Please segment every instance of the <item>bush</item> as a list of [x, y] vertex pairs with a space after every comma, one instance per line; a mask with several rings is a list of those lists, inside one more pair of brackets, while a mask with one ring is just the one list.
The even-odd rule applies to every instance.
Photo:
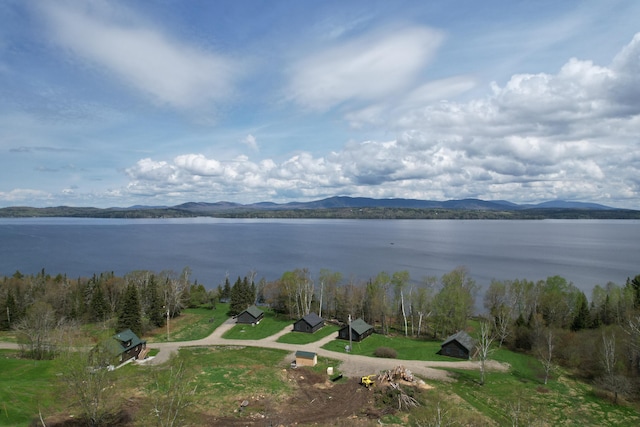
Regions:
[[377, 357], [384, 358], [393, 358], [393, 359], [397, 358], [397, 353], [395, 349], [387, 347], [379, 347], [374, 351], [374, 355]]

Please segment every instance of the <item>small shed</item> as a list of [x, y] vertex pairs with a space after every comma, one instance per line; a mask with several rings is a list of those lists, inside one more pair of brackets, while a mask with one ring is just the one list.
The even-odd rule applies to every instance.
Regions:
[[293, 331], [300, 332], [313, 333], [318, 330], [324, 326], [324, 320], [315, 313], [312, 312], [306, 315], [302, 318], [295, 322], [293, 326]]
[[469, 359], [475, 355], [476, 344], [474, 339], [465, 331], [460, 331], [450, 336], [441, 344], [441, 350], [436, 354], [463, 359]]
[[258, 324], [264, 316], [264, 312], [258, 308], [254, 304], [245, 310], [237, 316], [237, 323], [248, 324]]
[[317, 363], [317, 354], [314, 352], [300, 351], [295, 352], [296, 362], [296, 366], [315, 366]]
[[[351, 340], [357, 342], [361, 341], [373, 333], [373, 326], [369, 325], [363, 319], [359, 318], [351, 322]], [[348, 340], [350, 339], [349, 332], [349, 325], [345, 325], [344, 327], [340, 329], [338, 334], [338, 338]]]

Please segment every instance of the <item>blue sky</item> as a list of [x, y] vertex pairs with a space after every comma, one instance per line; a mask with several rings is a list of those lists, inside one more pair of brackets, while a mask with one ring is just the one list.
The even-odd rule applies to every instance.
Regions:
[[640, 1], [321, 1], [70, 1], [6, 0], [0, 3], [0, 206], [88, 206], [173, 205], [189, 201], [279, 202], [312, 200], [337, 195], [438, 200], [476, 198], [524, 203], [559, 199], [598, 202], [615, 207], [640, 208]]

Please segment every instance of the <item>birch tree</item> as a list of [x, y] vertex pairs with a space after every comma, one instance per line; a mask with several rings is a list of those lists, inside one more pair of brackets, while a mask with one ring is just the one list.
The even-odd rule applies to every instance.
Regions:
[[554, 335], [551, 329], [548, 329], [541, 339], [538, 343], [537, 351], [539, 360], [543, 366], [545, 373], [544, 384], [546, 385], [548, 381], [549, 375], [554, 365], [553, 363], [554, 345]]
[[404, 290], [410, 278], [409, 272], [405, 270], [406, 271], [395, 272], [392, 277], [392, 283], [394, 287], [395, 297], [402, 315], [403, 320], [404, 332], [405, 336], [408, 336], [408, 326], [406, 310], [404, 298]]
[[492, 346], [494, 339], [492, 332], [492, 327], [490, 322], [485, 320], [481, 322], [480, 327], [480, 335], [478, 343], [478, 356], [480, 363], [480, 384], [484, 386], [485, 380], [486, 366], [486, 362], [493, 351]]
[[630, 383], [626, 377], [618, 373], [616, 346], [616, 340], [614, 334], [607, 336], [604, 331], [602, 334], [602, 343], [600, 351], [600, 360], [604, 373], [602, 377], [598, 379], [598, 384], [607, 391], [614, 393], [614, 404], [617, 404], [619, 395], [628, 393], [630, 389]]

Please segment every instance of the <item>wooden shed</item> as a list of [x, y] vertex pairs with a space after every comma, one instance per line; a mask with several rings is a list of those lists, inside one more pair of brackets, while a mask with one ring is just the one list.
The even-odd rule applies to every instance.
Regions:
[[314, 352], [300, 351], [295, 352], [296, 362], [296, 366], [315, 366], [317, 363], [317, 354]]
[[318, 330], [324, 326], [324, 320], [315, 313], [312, 312], [308, 314], [294, 323], [293, 327], [293, 331], [300, 332], [313, 333]]
[[463, 359], [469, 359], [475, 355], [476, 346], [475, 341], [469, 334], [464, 331], [460, 331], [450, 336], [441, 344], [441, 348], [437, 354]]
[[237, 316], [237, 323], [248, 324], [258, 324], [264, 316], [264, 312], [256, 307], [254, 304], [245, 310]]
[[[363, 319], [359, 318], [351, 322], [351, 340], [357, 342], [361, 341], [373, 333], [373, 326], [369, 325]], [[348, 340], [350, 339], [349, 334], [349, 325], [345, 325], [344, 327], [340, 329], [338, 334], [338, 338]]]

